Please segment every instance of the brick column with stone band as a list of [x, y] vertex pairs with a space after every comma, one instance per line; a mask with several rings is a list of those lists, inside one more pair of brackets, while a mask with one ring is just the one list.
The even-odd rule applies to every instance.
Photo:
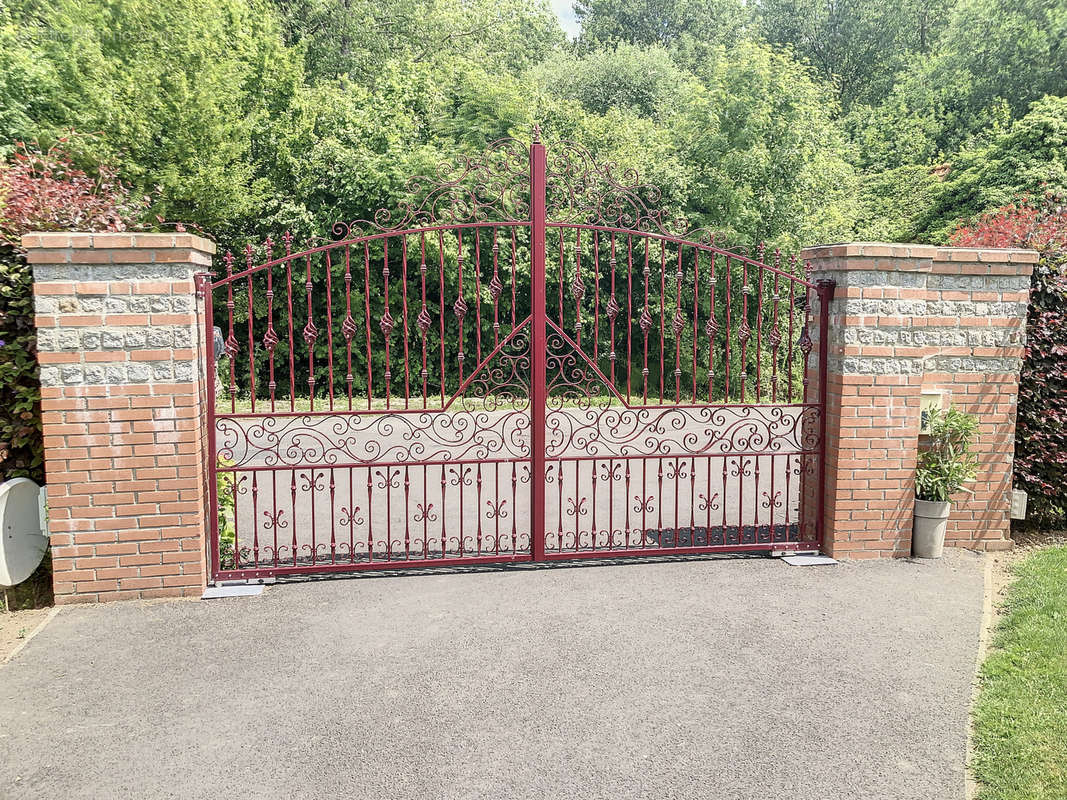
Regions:
[[37, 233], [22, 237], [34, 273], [49, 522], [56, 603], [200, 594], [204, 583], [206, 504], [203, 339], [193, 275], [209, 269], [215, 244], [192, 234], [105, 233]]
[[1010, 549], [1010, 496], [1019, 372], [1023, 355], [1030, 276], [1038, 256], [1035, 251], [955, 248], [875, 243], [852, 243], [808, 248], [801, 255], [812, 264], [814, 280], [832, 279], [838, 284], [830, 307], [825, 501], [825, 550], [834, 556], [850, 558], [910, 555], [914, 500], [914, 473], [920, 446], [920, 397], [926, 390], [944, 392], [944, 403], [979, 416], [977, 447], [980, 468], [970, 496], [962, 491], [954, 500], [946, 542], [950, 545], [986, 550]]

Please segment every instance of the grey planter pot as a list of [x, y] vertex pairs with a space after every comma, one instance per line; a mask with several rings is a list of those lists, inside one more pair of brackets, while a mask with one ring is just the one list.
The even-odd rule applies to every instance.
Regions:
[[951, 507], [951, 502], [928, 501], [915, 499], [912, 547], [913, 556], [920, 558], [940, 558], [942, 554]]

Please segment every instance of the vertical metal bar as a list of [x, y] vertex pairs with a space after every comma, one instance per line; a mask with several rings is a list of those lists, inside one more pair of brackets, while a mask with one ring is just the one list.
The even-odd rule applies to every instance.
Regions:
[[312, 297], [312, 285], [310, 261], [310, 255], [305, 255], [306, 279], [305, 285], [307, 305], [307, 322], [304, 332], [304, 337], [308, 347], [308, 377], [310, 410], [314, 412], [315, 388], [314, 355], [314, 344], [318, 333], [313, 322]]
[[531, 234], [532, 366], [531, 431], [531, 554], [534, 561], [543, 560], [545, 540], [545, 424], [547, 365], [545, 259], [546, 209], [546, 150], [536, 134], [530, 150]]
[[[772, 386], [772, 403], [778, 403], [778, 361], [781, 338], [779, 323], [780, 319], [780, 274], [777, 270], [774, 277], [772, 314], [773, 319], [770, 337], [772, 352], [771, 356], [772, 374], [771, 382]], [[775, 251], [775, 269], [780, 270], [780, 250]]]
[[697, 371], [698, 349], [698, 327], [699, 305], [699, 284], [700, 252], [699, 248], [694, 248], [694, 280], [693, 287], [694, 291], [693, 304], [693, 322], [692, 376], [692, 403], [697, 403]]
[[408, 288], [408, 251], [407, 236], [402, 236], [402, 280], [401, 287], [402, 293], [404, 369], [404, 377], [405, 397], [404, 408], [408, 409], [410, 405], [410, 372], [409, 323]]
[[774, 544], [775, 538], [775, 475], [776, 457], [773, 453], [770, 458], [771, 463], [770, 468], [770, 477], [769, 510], [770, 516], [769, 525], [769, 541]]
[[367, 466], [367, 481], [366, 485], [367, 491], [367, 525], [368, 547], [368, 560], [373, 562], [374, 558], [373, 509], [372, 492], [373, 487], [372, 466]]
[[632, 385], [632, 339], [633, 317], [632, 299], [633, 279], [632, 236], [628, 233], [627, 238], [627, 278], [628, 282], [627, 291], [627, 405], [631, 403]]
[[258, 566], [259, 560], [259, 543], [258, 496], [258, 472], [253, 471], [251, 492], [252, 496], [252, 502], [253, 554], [252, 566]]
[[[796, 313], [795, 306], [796, 285], [793, 280], [789, 280], [788, 287], [790, 293], [789, 302], [789, 318], [788, 343], [786, 359], [787, 389], [788, 395], [786, 399], [790, 403], [794, 402], [794, 394], [793, 389], [794, 385], [793, 372], [794, 346], [794, 325]], [[790, 275], [796, 275], [796, 255], [790, 257]]]
[[227, 279], [226, 283], [227, 289], [227, 299], [226, 303], [228, 319], [228, 336], [226, 342], [229, 365], [229, 390], [231, 405], [231, 413], [236, 413], [236, 391], [235, 368], [236, 344], [234, 325], [234, 317], [235, 303], [233, 295], [233, 282], [232, 277], [233, 255], [228, 250], [224, 257], [224, 262], [226, 266]]
[[558, 491], [558, 514], [557, 549], [562, 551], [563, 545], [563, 490], [563, 467], [564, 461], [561, 459], [556, 462], [556, 468]]
[[748, 298], [750, 290], [748, 282], [748, 260], [742, 260], [742, 305], [738, 336], [741, 342], [739, 372], [740, 370], [740, 386], [739, 401], [744, 404], [746, 400], [745, 392], [747, 373], [747, 348], [750, 332], [748, 321]]
[[[721, 458], [723, 462], [722, 467], [722, 525], [723, 545], [728, 544], [728, 533], [727, 524], [728, 526], [727, 511], [728, 506], [727, 497], [728, 465], [728, 459], [725, 455]], [[739, 530], [738, 543], [740, 543], [740, 532]]]
[[325, 250], [326, 272], [326, 299], [328, 366], [329, 381], [328, 385], [329, 393], [329, 407], [332, 412], [334, 408], [334, 358], [332, 312], [332, 267], [330, 250]]
[[427, 356], [427, 344], [426, 335], [431, 323], [427, 308], [426, 291], [426, 281], [427, 269], [425, 247], [425, 233], [421, 233], [420, 238], [420, 262], [421, 298], [421, 308], [417, 320], [417, 326], [420, 332], [422, 349], [422, 366], [420, 374], [422, 382], [423, 408], [427, 408], [428, 402], [428, 379]]
[[696, 464], [695, 457], [690, 459], [690, 497], [689, 501], [690, 511], [690, 546], [695, 545], [695, 515], [696, 505], [695, 501], [696, 497], [695, 487], [696, 475]]
[[310, 547], [311, 553], [311, 561], [312, 565], [317, 564], [317, 534], [315, 494], [317, 486], [317, 478], [314, 467], [309, 471], [311, 518], [311, 543]]
[[292, 558], [293, 566], [297, 566], [298, 556], [298, 548], [296, 518], [295, 510], [297, 489], [296, 478], [296, 469], [291, 470], [291, 483], [290, 487], [291, 503], [291, 521], [293, 526], [291, 547], [292, 549]]
[[681, 385], [680, 353], [681, 335], [684, 326], [684, 322], [681, 312], [681, 298], [682, 286], [681, 282], [683, 277], [682, 262], [683, 249], [682, 244], [677, 245], [678, 254], [676, 276], [676, 308], [674, 317], [672, 321], [672, 330], [675, 339], [676, 361], [674, 373], [676, 386], [676, 403], [680, 403]]
[[717, 284], [715, 272], [716, 254], [713, 249], [711, 256], [709, 288], [710, 286], [709, 309], [709, 318], [705, 329], [709, 336], [708, 389], [708, 403], [713, 403], [715, 399], [714, 392], [714, 352], [718, 325], [715, 305]]
[[499, 333], [500, 329], [499, 314], [499, 303], [502, 286], [499, 276], [499, 254], [498, 231], [495, 225], [492, 229], [492, 252], [493, 274], [490, 284], [490, 292], [493, 299], [493, 322], [494, 350], [499, 344]]
[[445, 526], [446, 512], [448, 508], [446, 495], [447, 491], [446, 465], [442, 462], [441, 467], [441, 476], [440, 480], [441, 494], [441, 540], [442, 558], [446, 557], [447, 551], [447, 535]]
[[575, 265], [576, 271], [575, 282], [572, 287], [575, 299], [576, 321], [576, 343], [581, 350], [582, 328], [582, 299], [584, 295], [584, 287], [581, 282], [581, 229], [577, 227], [576, 232], [575, 255]]
[[517, 286], [516, 263], [517, 265], [517, 235], [515, 227], [511, 228], [511, 329], [513, 332], [517, 324], [517, 310], [516, 306]]
[[754, 516], [753, 520], [754, 528], [754, 543], [758, 542], [759, 534], [759, 525], [760, 517], [759, 513], [760, 467], [760, 458], [758, 455], [753, 457], [754, 463], [754, 475], [753, 498]]
[[475, 300], [474, 304], [475, 310], [476, 358], [476, 369], [481, 364], [482, 358], [481, 331], [481, 272], [480, 249], [480, 229], [475, 227], [474, 267], [475, 277]]
[[609, 320], [610, 332], [609, 360], [610, 364], [610, 378], [612, 389], [616, 389], [616, 366], [617, 356], [615, 348], [616, 337], [615, 332], [616, 320], [619, 310], [616, 294], [616, 270], [617, 266], [616, 255], [616, 234], [612, 232], [610, 238], [610, 255], [609, 264], [611, 273], [610, 284], [610, 296], [606, 311]]
[[230, 490], [232, 499], [233, 511], [234, 543], [234, 569], [240, 569], [240, 559], [239, 526], [238, 522], [239, 518], [238, 488], [240, 480], [238, 473], [236, 471], [229, 473], [233, 476], [230, 485]]
[[563, 227], [558, 228], [559, 240], [559, 273], [558, 277], [559, 281], [558, 290], [558, 323], [561, 329], [565, 329], [564, 324], [564, 285], [565, 281], [564, 270], [564, 262], [565, 258], [564, 249], [564, 242]]
[[817, 286], [820, 302], [819, 335], [819, 416], [818, 477], [816, 507], [816, 541], [821, 550], [824, 532], [826, 456], [827, 449], [826, 436], [827, 428], [828, 364], [829, 305], [833, 298], [837, 282], [830, 280], [819, 280]]
[[[494, 464], [494, 492], [493, 496], [496, 502], [496, 507], [494, 517], [494, 553], [498, 555], [500, 551], [500, 513], [503, 503], [501, 499], [500, 480], [500, 461]], [[494, 244], [495, 242], [495, 229], [494, 231]]]
[[[270, 396], [270, 404], [271, 412], [275, 412], [276, 398], [275, 361], [274, 353], [277, 340], [273, 325], [273, 301], [274, 295], [272, 281], [273, 266], [266, 266], [267, 288], [267, 331], [264, 337], [264, 345], [269, 357], [269, 377], [268, 388]], [[265, 243], [267, 264], [272, 260], [272, 241], [268, 235]]]
[[592, 469], [592, 499], [591, 522], [591, 549], [597, 549], [598, 531], [596, 522], [597, 510], [597, 462], [595, 458], [591, 463]]
[[439, 250], [439, 330], [440, 378], [440, 395], [442, 408], [445, 403], [445, 313], [444, 253], [444, 246], [443, 231], [438, 230]]
[[[348, 410], [351, 411], [353, 406], [353, 384], [354, 378], [352, 370], [352, 340], [355, 329], [351, 311], [351, 285], [352, 281], [351, 268], [351, 245], [345, 245], [345, 273], [346, 315], [343, 323], [342, 330], [346, 343], [346, 360], [347, 364], [346, 377], [348, 400]], [[350, 527], [350, 531], [354, 524], [354, 523]], [[350, 503], [352, 499], [350, 495]]]
[[208, 494], [209, 498], [210, 562], [208, 566], [210, 580], [213, 584], [221, 567], [219, 562], [218, 477], [218, 461], [216, 453], [216, 380], [217, 370], [213, 342], [214, 337], [212, 289], [209, 274], [201, 273], [196, 276], [198, 290], [204, 300], [204, 329], [205, 355], [207, 366], [205, 407], [206, 405]]
[[482, 475], [482, 463], [479, 461], [476, 468], [476, 499], [475, 508], [477, 516], [476, 541], [477, 555], [482, 555], [483, 517], [481, 505], [482, 497], [483, 480]]
[[659, 329], [659, 353], [660, 367], [659, 371], [660, 381], [660, 406], [665, 403], [664, 388], [665, 357], [664, 348], [665, 322], [665, 240], [661, 239], [660, 268], [661, 281], [660, 282], [660, 304]]
[[[756, 335], [757, 340], [756, 353], [756, 403], [762, 402], [761, 367], [761, 363], [763, 352], [762, 336], [763, 314], [763, 302], [765, 269], [761, 263], [759, 270], [759, 274], [757, 296], [757, 312]], [[762, 244], [761, 246], [761, 261], [762, 263]]]
[[286, 255], [287, 320], [288, 336], [289, 381], [290, 385], [290, 411], [295, 411], [295, 367], [293, 311], [292, 273], [291, 246], [293, 235], [287, 230], [283, 237]]
[[648, 378], [649, 374], [648, 361], [648, 339], [652, 321], [648, 307], [650, 271], [649, 264], [649, 240], [645, 238], [645, 253], [643, 274], [644, 280], [644, 303], [640, 321], [643, 337], [642, 395], [642, 405], [648, 405]]
[[594, 230], [593, 237], [593, 258], [594, 280], [594, 310], [593, 333], [594, 338], [593, 347], [593, 361], [597, 364], [599, 349], [598, 345], [599, 333], [599, 282], [599, 238], [598, 231]]
[[404, 509], [405, 531], [405, 560], [410, 559], [410, 527], [411, 517], [409, 509], [410, 489], [410, 482], [409, 467], [405, 463], [404, 468]]
[[[254, 414], [256, 405], [254, 340], [253, 325], [253, 298], [252, 276], [250, 272], [247, 277], [248, 315], [247, 323], [249, 348], [250, 396], [251, 410]], [[251, 244], [246, 244], [246, 269], [251, 270], [253, 255]]]
[[605, 479], [607, 480], [607, 547], [610, 549], [615, 540], [615, 459], [611, 459], [607, 464], [607, 475]]
[[373, 382], [370, 308], [370, 289], [369, 280], [370, 272], [369, 243], [364, 242], [364, 260], [365, 318], [366, 351], [367, 365], [367, 409], [371, 410], [373, 391]]
[[512, 461], [512, 473], [511, 477], [512, 495], [512, 554], [517, 553], [517, 519], [518, 515], [517, 510], [517, 467], [516, 462]]
[[464, 363], [465, 359], [464, 346], [464, 317], [468, 309], [463, 293], [463, 263], [464, 259], [463, 250], [462, 228], [456, 228], [458, 253], [457, 258], [458, 284], [458, 296], [453, 308], [454, 313], [457, 318], [459, 327], [457, 360], [459, 365], [459, 384], [462, 385], [464, 380]]
[[422, 514], [421, 512], [423, 527], [423, 559], [429, 559], [428, 530], [429, 512], [428, 497], [428, 466], [423, 463], [422, 472]]
[[725, 319], [724, 345], [725, 349], [724, 358], [724, 403], [730, 403], [730, 360], [731, 350], [730, 346], [731, 326], [731, 306], [732, 302], [731, 291], [731, 280], [732, 268], [730, 256], [726, 255], [726, 279], [724, 291]]
[[335, 510], [336, 506], [335, 499], [335, 470], [331, 466], [329, 474], [330, 521], [330, 543], [331, 563], [336, 563], [336, 525]]
[[272, 496], [272, 522], [273, 544], [273, 563], [276, 568], [278, 565], [278, 541], [279, 515], [277, 499], [277, 471], [271, 470]]
[[384, 374], [386, 409], [391, 409], [391, 381], [390, 336], [393, 325], [390, 309], [389, 261], [388, 250], [389, 240], [387, 236], [383, 241], [383, 263], [382, 272], [384, 291], [384, 312], [379, 324], [383, 334], [385, 350]]

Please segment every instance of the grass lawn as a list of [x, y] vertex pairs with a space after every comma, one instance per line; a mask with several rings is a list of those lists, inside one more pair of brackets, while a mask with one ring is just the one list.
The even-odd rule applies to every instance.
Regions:
[[1047, 800], [1067, 798], [1067, 546], [1040, 550], [1016, 566], [1017, 581], [1010, 587], [1004, 615], [997, 627], [992, 648], [980, 672], [980, 695], [974, 710], [974, 774], [981, 787], [978, 796], [981, 800]]

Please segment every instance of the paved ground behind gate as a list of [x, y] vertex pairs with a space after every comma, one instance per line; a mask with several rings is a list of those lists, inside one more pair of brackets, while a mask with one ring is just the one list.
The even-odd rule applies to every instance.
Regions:
[[7, 798], [310, 797], [402, 798], [963, 798], [966, 718], [980, 622], [983, 586], [979, 558], [963, 552], [934, 563], [886, 562], [803, 569], [767, 559], [732, 559], [361, 578], [274, 586], [258, 599], [132, 603], [65, 609], [0, 672], [0, 796]]

